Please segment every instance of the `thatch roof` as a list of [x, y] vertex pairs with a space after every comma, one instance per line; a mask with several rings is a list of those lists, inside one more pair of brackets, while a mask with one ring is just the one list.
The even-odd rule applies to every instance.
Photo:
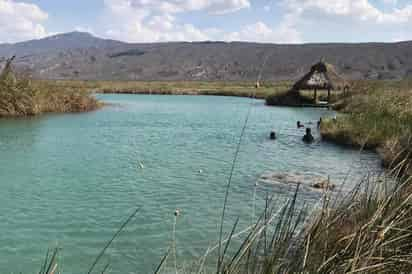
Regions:
[[293, 85], [293, 90], [315, 90], [313, 89], [322, 90], [329, 90], [327, 89], [333, 90], [342, 89], [347, 86], [347, 82], [337, 73], [333, 65], [320, 61], [320, 62], [312, 66], [310, 71]]

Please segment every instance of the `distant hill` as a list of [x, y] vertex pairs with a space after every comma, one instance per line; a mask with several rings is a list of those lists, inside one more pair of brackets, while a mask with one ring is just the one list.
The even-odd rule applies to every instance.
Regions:
[[36, 78], [47, 79], [130, 80], [256, 80], [262, 70], [262, 80], [276, 80], [295, 79], [304, 74], [312, 64], [323, 58], [328, 62], [334, 64], [338, 71], [350, 79], [399, 79], [412, 76], [412, 41], [395, 43], [324, 44], [283, 45], [236, 42], [180, 42], [135, 44], [97, 38], [87, 33], [74, 32], [52, 36], [43, 39], [11, 44], [0, 44], [0, 59], [16, 55], [15, 65], [17, 69]]

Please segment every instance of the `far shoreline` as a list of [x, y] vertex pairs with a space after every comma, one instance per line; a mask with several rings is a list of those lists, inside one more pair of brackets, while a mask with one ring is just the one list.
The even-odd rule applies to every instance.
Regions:
[[167, 95], [202, 95], [223, 96], [244, 97], [249, 98], [264, 99], [271, 94], [285, 91], [291, 86], [291, 81], [264, 82], [260, 82], [257, 89], [257, 82], [247, 81], [124, 81], [120, 80], [116, 81], [94, 80], [33, 80], [40, 83], [46, 83], [57, 88], [71, 88], [83, 90], [97, 94], [144, 94]]
[[209, 96], [228, 97], [232, 97], [251, 98], [263, 100], [266, 98], [260, 94], [255, 97], [252, 91], [248, 94], [242, 94], [222, 92], [217, 91], [213, 90], [197, 91], [161, 91], [157, 90], [147, 91], [142, 91], [97, 91], [93, 93], [98, 94], [112, 94], [116, 95], [116, 94], [120, 95], [124, 94], [129, 95], [160, 95], [183, 96]]

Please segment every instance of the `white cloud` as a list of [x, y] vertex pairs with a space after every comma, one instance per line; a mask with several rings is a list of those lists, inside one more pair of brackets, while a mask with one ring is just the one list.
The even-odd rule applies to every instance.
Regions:
[[[285, 18], [289, 25], [305, 34], [307, 39], [313, 41], [328, 41], [332, 40], [336, 41], [342, 36], [344, 41], [393, 41], [400, 31], [409, 34], [409, 40], [412, 34], [410, 26], [412, 23], [412, 4], [405, 5], [401, 7], [394, 6], [389, 9], [382, 10], [370, 0], [283, 0], [281, 4], [285, 11]], [[389, 1], [396, 5], [395, 0], [381, 0], [384, 1]], [[355, 40], [349, 40], [353, 37]], [[316, 28], [316, 32], [312, 31]]]
[[46, 30], [42, 23], [48, 18], [48, 14], [42, 10], [36, 5], [23, 2], [18, 2], [10, 0], [0, 0], [0, 42], [13, 42], [30, 39], [45, 37], [47, 34]]
[[[187, 13], [197, 12], [211, 16], [234, 12], [251, 7], [252, 0], [105, 0], [106, 8], [111, 12], [107, 17], [112, 19], [106, 35], [112, 38], [135, 42], [180, 41], [217, 40], [266, 42], [277, 43], [285, 43], [345, 41], [353, 42], [360, 41], [391, 41], [403, 37], [411, 39], [412, 33], [412, 4], [407, 4], [401, 7], [397, 0], [381, 0], [381, 8], [371, 0], [279, 0], [276, 4], [276, 9], [283, 15], [279, 18], [270, 20], [265, 14], [260, 21], [241, 26], [234, 30], [229, 30], [215, 26], [213, 29], [207, 28], [201, 28], [182, 20]], [[268, 4], [262, 8], [266, 12], [271, 10], [271, 6]], [[382, 8], [383, 2], [391, 3], [390, 7]], [[213, 22], [213, 18], [209, 19]]]
[[211, 28], [201, 29], [191, 24], [184, 23], [179, 20], [179, 13], [202, 10], [211, 14], [223, 14], [229, 12], [234, 12], [242, 8], [246, 8], [250, 6], [249, 0], [170, 0], [166, 1], [162, 0], [105, 0], [106, 8], [108, 13], [106, 17], [112, 18], [111, 24], [105, 34], [111, 38], [135, 42], [186, 41], [222, 40], [231, 41], [248, 41], [261, 42], [290, 43], [300, 42], [301, 40], [298, 32], [291, 27], [284, 23], [273, 29], [264, 23], [260, 22], [244, 26], [238, 31], [227, 31], [217, 28]]
[[[152, 5], [153, 1], [143, 0], [139, 1], [105, 0], [107, 11], [106, 17], [112, 18], [106, 31], [105, 35], [111, 38], [123, 40], [131, 42], [148, 42], [171, 41], [190, 41], [205, 40], [208, 38], [205, 33], [197, 29], [192, 24], [182, 24], [177, 22], [174, 13], [174, 8], [172, 13], [164, 13], [153, 9], [147, 8], [143, 9], [138, 7], [137, 4], [144, 5]], [[167, 4], [168, 2], [163, 2]]]
[[398, 1], [399, 0], [382, 0], [383, 3], [387, 5], [397, 5]]
[[412, 4], [406, 6], [402, 8], [396, 8], [391, 11], [385, 12], [379, 9], [368, 0], [336, 0], [332, 1], [328, 0], [286, 0], [285, 2], [291, 13], [293, 13], [297, 16], [317, 16], [321, 15], [328, 16], [334, 16], [338, 18], [348, 18], [362, 22], [385, 24], [407, 23], [412, 21]]
[[286, 25], [282, 25], [276, 28], [277, 29], [272, 29], [262, 22], [257, 22], [257, 23], [245, 26], [239, 31], [226, 34], [225, 40], [234, 41], [246, 41], [253, 42], [260, 41], [258, 42], [279, 43], [297, 43], [302, 42], [299, 32], [294, 29], [289, 27]]
[[208, 12], [212, 14], [224, 14], [234, 12], [251, 6], [249, 0], [127, 0], [129, 1], [121, 0], [105, 0], [105, 4], [114, 7], [121, 7], [128, 6], [135, 9], [145, 9], [150, 10], [154, 12], [167, 13], [169, 14], [186, 12], [193, 11], [204, 11]]
[[89, 33], [93, 35], [97, 35], [96, 34], [93, 28], [86, 26], [87, 27], [82, 26], [78, 26], [74, 28], [75, 30], [76, 31], [81, 32], [85, 32]]
[[133, 23], [112, 28], [106, 31], [106, 36], [112, 38], [130, 42], [157, 42], [180, 41], [202, 41], [210, 39], [206, 32], [198, 29], [191, 24], [173, 25], [173, 21], [167, 21], [167, 17], [163, 22], [159, 16], [154, 21], [150, 21], [148, 25], [141, 22], [133, 22]]
[[408, 39], [407, 36], [401, 33], [402, 34], [398, 34], [392, 38], [391, 42], [400, 42], [404, 41]]

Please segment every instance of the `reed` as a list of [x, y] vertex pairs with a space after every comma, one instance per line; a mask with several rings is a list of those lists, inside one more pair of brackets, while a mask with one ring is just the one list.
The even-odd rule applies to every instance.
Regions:
[[[270, 216], [273, 211], [266, 208], [264, 213], [253, 229], [247, 236], [234, 256], [225, 261], [224, 266], [218, 273], [251, 273], [255, 274], [268, 273], [412, 273], [412, 206], [412, 196], [410, 184], [411, 178], [403, 177], [394, 180], [392, 176], [382, 175], [375, 177], [366, 177], [349, 193], [343, 198], [331, 198], [331, 193], [325, 192], [320, 209], [309, 214], [305, 207], [297, 207], [296, 202], [298, 194], [298, 189], [293, 197], [284, 205], [274, 221], [268, 221], [266, 216]], [[403, 167], [399, 166], [392, 170], [392, 175], [399, 175], [399, 170]]]
[[33, 81], [27, 78], [17, 76], [11, 68], [11, 59], [0, 74], [0, 117], [32, 116], [44, 113], [57, 112], [82, 112], [94, 110], [102, 105], [83, 88], [77, 87], [59, 87], [50, 83]]
[[41, 274], [53, 274], [60, 273], [58, 270], [58, 266], [57, 259], [59, 252], [59, 250], [60, 249], [56, 248], [52, 250], [53, 251], [48, 250], [40, 270], [38, 273]]
[[[406, 159], [411, 161], [412, 115], [412, 81], [405, 80], [400, 82], [357, 82], [351, 94], [337, 103], [338, 108], [343, 114], [334, 119], [325, 120], [321, 127], [321, 132], [323, 139], [340, 144], [360, 147], [364, 147], [378, 151], [387, 167], [389, 167]], [[408, 166], [406, 170], [412, 175], [411, 171]]]
[[250, 97], [250, 94], [255, 93], [257, 98], [263, 99], [270, 94], [276, 92], [280, 92], [290, 86], [290, 81], [266, 82], [261, 82], [258, 89], [256, 83], [248, 81], [98, 81], [52, 80], [37, 80], [36, 83], [50, 85], [62, 88], [76, 88], [85, 89], [92, 92], [99, 93], [139, 94], [179, 95], [204, 95], [225, 96]]

